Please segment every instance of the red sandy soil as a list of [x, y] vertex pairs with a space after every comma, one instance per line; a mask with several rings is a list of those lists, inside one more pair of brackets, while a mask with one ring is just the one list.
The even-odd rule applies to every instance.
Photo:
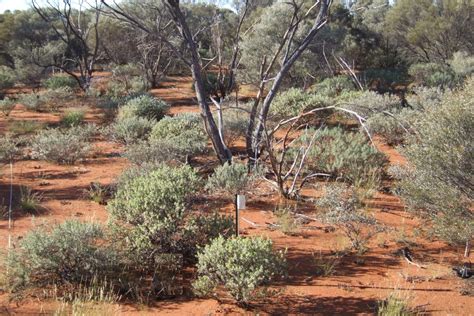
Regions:
[[[257, 300], [246, 310], [234, 305], [231, 300], [199, 299], [186, 296], [172, 300], [162, 300], [155, 302], [153, 306], [143, 306], [122, 304], [115, 306], [114, 315], [159, 315], [294, 314], [329, 315], [338, 314], [373, 314], [378, 300], [384, 299], [396, 290], [409, 300], [411, 307], [418, 307], [428, 314], [441, 315], [474, 315], [474, 298], [460, 295], [459, 290], [462, 282], [450, 272], [451, 265], [462, 261], [462, 249], [454, 249], [439, 241], [430, 241], [415, 236], [414, 231], [422, 225], [407, 212], [399, 199], [390, 193], [378, 192], [370, 202], [370, 209], [378, 220], [392, 229], [376, 237], [370, 243], [370, 250], [359, 257], [353, 256], [344, 257], [332, 276], [316, 277], [315, 257], [327, 255], [344, 248], [346, 243], [340, 232], [325, 232], [325, 224], [314, 221], [305, 224], [296, 236], [288, 236], [277, 230], [269, 230], [267, 223], [275, 223], [276, 219], [272, 212], [279, 202], [276, 192], [262, 183], [249, 198], [248, 208], [241, 213], [242, 218], [252, 222], [255, 226], [241, 220], [241, 234], [267, 236], [273, 240], [277, 248], [286, 249], [289, 266], [289, 277], [273, 286], [276, 295]], [[117, 155], [124, 150], [122, 146], [97, 138], [93, 155], [84, 162], [73, 166], [61, 166], [41, 161], [24, 160], [15, 163], [13, 177], [14, 189], [17, 193], [20, 185], [27, 185], [42, 195], [45, 211], [35, 216], [15, 216], [13, 229], [9, 232], [7, 220], [0, 220], [0, 248], [6, 250], [9, 233], [16, 244], [29, 230], [40, 224], [51, 225], [73, 218], [104, 222], [108, 219], [105, 207], [88, 200], [84, 192], [93, 181], [108, 185], [128, 166], [128, 162]], [[189, 77], [169, 79], [151, 93], [172, 104], [171, 114], [186, 112], [198, 112]], [[57, 308], [57, 304], [32, 298], [17, 302], [9, 302], [8, 295], [0, 291], [0, 315], [51, 315]], [[18, 105], [8, 120], [32, 120], [48, 123], [58, 122], [60, 115], [48, 113], [34, 113], [26, 111]], [[415, 259], [428, 266], [424, 269], [410, 265], [395, 253], [403, 246], [400, 240], [409, 240]], [[376, 142], [379, 149], [387, 154], [391, 164], [404, 163], [404, 158], [392, 148], [377, 137]], [[2, 170], [0, 182], [0, 199], [8, 200], [9, 169], [6, 165]], [[86, 118], [90, 121], [99, 123], [101, 114], [95, 109], [88, 109]], [[297, 211], [310, 216], [317, 211], [312, 205], [302, 205]], [[0, 118], [0, 132], [6, 132], [8, 123], [4, 118]], [[221, 211], [232, 214], [232, 206], [229, 202]], [[215, 162], [213, 157], [205, 157], [206, 161]], [[408, 283], [406, 275], [415, 279]]]

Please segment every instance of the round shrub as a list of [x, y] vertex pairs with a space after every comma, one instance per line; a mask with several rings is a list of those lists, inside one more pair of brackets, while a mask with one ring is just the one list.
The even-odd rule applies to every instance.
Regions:
[[156, 121], [140, 117], [133, 116], [117, 120], [112, 126], [106, 130], [106, 133], [115, 141], [126, 144], [134, 142], [141, 139], [146, 139], [156, 123]]
[[78, 82], [73, 78], [69, 76], [53, 76], [43, 81], [43, 86], [47, 88], [48, 89], [56, 89], [68, 87], [69, 88], [75, 88], [78, 86]]
[[216, 192], [223, 192], [231, 196], [236, 195], [234, 194], [242, 193], [249, 189], [249, 187], [255, 179], [252, 175], [249, 174], [247, 166], [243, 164], [239, 163], [233, 163], [231, 164], [227, 163], [220, 166], [215, 169], [213, 174], [209, 178], [206, 187], [209, 191]]
[[277, 95], [277, 96], [273, 102], [270, 111], [270, 116], [274, 119], [280, 120], [281, 119], [295, 116], [300, 114], [306, 111], [316, 108], [325, 107], [330, 105], [330, 101], [327, 97], [319, 95], [312, 94], [305, 92], [301, 89], [295, 88], [291, 88]]
[[33, 159], [38, 159], [56, 162], [62, 164], [73, 164], [77, 161], [85, 158], [90, 151], [91, 147], [84, 134], [75, 128], [65, 130], [51, 129], [42, 131], [32, 140], [31, 147], [31, 155]]
[[165, 117], [154, 126], [150, 134], [150, 142], [159, 141], [166, 141], [171, 143], [179, 151], [193, 155], [204, 152], [207, 145], [207, 136], [202, 126], [201, 120], [199, 116], [190, 114], [182, 114], [172, 117]]
[[415, 83], [429, 87], [437, 87], [448, 88], [456, 86], [458, 82], [458, 78], [454, 72], [449, 66], [440, 64], [432, 63], [418, 63], [420, 64], [415, 64], [410, 67], [408, 72], [414, 79]]
[[183, 229], [186, 212], [186, 205], [190, 197], [199, 189], [200, 183], [199, 178], [191, 167], [187, 166], [176, 168], [165, 165], [159, 165], [145, 171], [133, 170], [121, 177], [115, 197], [108, 205], [108, 209], [112, 216], [112, 223], [116, 226], [120, 236], [116, 238], [124, 241], [124, 248], [129, 249], [135, 256], [141, 260], [144, 267], [153, 269], [154, 263], [154, 253], [176, 253], [180, 250], [184, 252], [195, 247], [195, 243], [184, 244], [182, 239], [191, 240], [193, 238], [185, 238]]
[[55, 227], [49, 232], [41, 228], [35, 230], [27, 234], [20, 242], [19, 246], [11, 252], [7, 262], [8, 268], [8, 284], [12, 290], [18, 290], [26, 287], [68, 283], [83, 284], [93, 279], [101, 276], [106, 277], [106, 272], [111, 270], [114, 261], [112, 254], [99, 245], [104, 236], [103, 230], [98, 224], [75, 221], [67, 221]]
[[158, 120], [162, 119], [167, 111], [168, 111], [169, 107], [164, 101], [157, 99], [152, 96], [148, 95], [142, 95], [131, 99], [127, 101], [127, 103], [119, 109], [119, 118], [129, 118], [133, 116], [143, 117], [144, 118]]
[[196, 294], [205, 296], [209, 294], [218, 286], [223, 286], [232, 296], [238, 303], [247, 303], [252, 297], [253, 292], [261, 285], [267, 284], [275, 279], [284, 275], [285, 271], [285, 261], [283, 252], [274, 252], [272, 248], [272, 244], [271, 240], [259, 237], [249, 238], [240, 237], [236, 238], [226, 239], [222, 237], [218, 237], [212, 241], [212, 243], [204, 247], [198, 255], [198, 262], [197, 266], [198, 274], [198, 278], [193, 285]]
[[305, 168], [310, 172], [321, 172], [343, 177], [353, 183], [363, 181], [374, 173], [380, 174], [387, 161], [386, 157], [375, 148], [369, 144], [366, 137], [360, 133], [356, 133], [346, 132], [340, 128], [326, 128], [319, 131], [309, 130], [301, 136], [298, 142], [308, 143], [315, 133], [317, 133], [312, 146], [308, 154]]
[[351, 78], [344, 76], [334, 76], [336, 77], [327, 78], [311, 87], [311, 92], [324, 96], [332, 98], [336, 97], [345, 91], [351, 91], [355, 90], [355, 86]]
[[166, 225], [173, 225], [175, 221], [181, 217], [187, 200], [199, 187], [199, 178], [193, 169], [188, 166], [184, 166], [176, 168], [165, 165], [161, 165], [155, 169], [145, 174], [140, 174], [136, 177], [132, 177], [120, 184], [114, 200], [110, 202], [108, 208], [112, 215], [119, 219], [132, 224], [141, 224], [149, 220]]
[[15, 82], [15, 75], [14, 71], [10, 68], [5, 66], [0, 66], [0, 90], [7, 89], [13, 87], [13, 86]]
[[62, 116], [61, 120], [61, 124], [66, 127], [72, 127], [80, 125], [84, 120], [85, 115], [84, 111], [77, 110], [73, 110], [66, 113]]
[[15, 106], [17, 102], [15, 100], [7, 98], [0, 100], [0, 110], [4, 115], [8, 117]]

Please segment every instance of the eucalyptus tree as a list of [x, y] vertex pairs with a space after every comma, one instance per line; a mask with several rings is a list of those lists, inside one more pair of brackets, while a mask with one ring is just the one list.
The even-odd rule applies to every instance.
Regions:
[[94, 6], [89, 8], [89, 2], [82, 0], [76, 1], [68, 0], [54, 1], [46, 0], [44, 1], [32, 0], [32, 7], [54, 32], [61, 43], [60, 48], [64, 50], [60, 58], [56, 59], [47, 64], [45, 64], [38, 60], [37, 63], [44, 67], [55, 67], [60, 69], [69, 75], [76, 79], [81, 89], [86, 90], [90, 87], [95, 64], [101, 56], [100, 44], [99, 23], [101, 17], [100, 2], [96, 0]]

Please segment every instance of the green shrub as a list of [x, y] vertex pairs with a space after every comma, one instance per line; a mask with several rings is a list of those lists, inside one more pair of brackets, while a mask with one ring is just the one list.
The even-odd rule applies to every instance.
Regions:
[[199, 179], [192, 167], [186, 166], [177, 168], [161, 165], [147, 172], [134, 172], [121, 179], [114, 199], [110, 201], [107, 207], [113, 218], [118, 224], [125, 223], [129, 226], [129, 232], [126, 237], [128, 246], [141, 258], [147, 257], [154, 252], [173, 252], [177, 247], [178, 238], [173, 238], [183, 224], [187, 203], [190, 196], [198, 190], [200, 183]]
[[207, 136], [202, 126], [201, 120], [199, 116], [190, 114], [182, 114], [172, 117], [165, 117], [154, 126], [150, 134], [150, 142], [159, 141], [166, 141], [173, 145], [179, 151], [190, 155], [194, 155], [205, 151], [207, 144]]
[[[216, 96], [220, 95], [218, 76], [216, 73], [209, 72], [204, 75], [203, 80], [204, 88], [208, 95], [212, 96]], [[224, 86], [226, 87], [228, 86], [230, 77], [228, 75], [224, 75]], [[193, 90], [195, 90], [195, 87], [193, 83]]]
[[75, 88], [78, 86], [78, 82], [73, 78], [69, 76], [53, 76], [43, 81], [43, 86], [48, 89], [53, 89], [51, 90], [68, 87], [69, 88]]
[[223, 112], [223, 118], [224, 138], [226, 145], [230, 147], [239, 139], [244, 137], [247, 131], [248, 124], [249, 120], [249, 116], [244, 110], [234, 109], [228, 109]]
[[103, 239], [104, 233], [98, 224], [75, 221], [67, 221], [55, 227], [49, 232], [41, 228], [36, 229], [26, 235], [20, 242], [18, 247], [13, 250], [8, 258], [8, 285], [12, 291], [34, 286], [44, 286], [54, 284], [72, 283], [76, 284], [88, 282], [98, 275], [103, 276], [109, 271], [114, 258], [98, 242]]
[[351, 91], [355, 90], [355, 86], [351, 78], [346, 76], [334, 76], [336, 77], [327, 78], [311, 87], [311, 92], [327, 97], [332, 98], [339, 96], [343, 92]]
[[449, 61], [449, 63], [455, 74], [462, 79], [470, 77], [474, 72], [474, 56], [467, 54], [469, 53], [463, 52], [457, 52], [453, 54], [453, 58]]
[[[346, 132], [339, 128], [325, 128], [317, 132], [311, 129], [305, 132], [300, 138], [296, 145], [300, 142], [304, 143], [308, 143], [310, 138], [316, 133], [311, 149], [309, 151], [305, 165], [305, 169], [312, 173], [317, 172], [329, 173], [335, 176], [341, 177], [353, 183], [363, 182], [371, 176], [374, 172], [380, 174], [387, 161], [384, 155], [375, 148], [369, 144], [365, 136], [360, 133], [356, 133]], [[293, 155], [289, 155], [288, 159], [292, 159], [294, 152]]]
[[285, 265], [284, 254], [281, 252], [274, 252], [272, 248], [272, 241], [261, 237], [247, 238], [241, 237], [237, 238], [225, 239], [221, 236], [212, 241], [212, 243], [204, 247], [198, 255], [198, 261], [197, 268], [199, 277], [193, 285], [196, 294], [205, 296], [209, 294], [218, 286], [222, 285], [232, 296], [238, 303], [246, 303], [251, 300], [253, 292], [261, 285], [267, 284], [275, 279], [284, 275]]
[[40, 111], [45, 109], [46, 103], [44, 99], [40, 97], [40, 95], [34, 93], [31, 93], [27, 94], [23, 94], [19, 96], [19, 98], [18, 103], [19, 103], [25, 106], [27, 110], [34, 111]]
[[206, 185], [206, 189], [212, 192], [219, 192], [224, 193], [232, 197], [236, 194], [240, 194], [246, 192], [255, 180], [255, 176], [250, 174], [249, 174], [247, 166], [245, 164], [237, 163], [233, 163], [231, 164], [227, 163], [220, 166], [215, 169], [213, 174], [210, 176]]
[[396, 96], [385, 94], [379, 94], [375, 92], [371, 91], [363, 91], [365, 92], [356, 93], [349, 96], [343, 100], [341, 106], [350, 110], [354, 111], [360, 115], [367, 118], [383, 111], [389, 111], [389, 112], [401, 109], [401, 103], [400, 99]]
[[472, 239], [474, 223], [474, 217], [471, 209], [474, 196], [472, 167], [474, 163], [474, 157], [472, 149], [474, 131], [472, 123], [474, 119], [473, 93], [474, 89], [474, 81], [471, 77], [467, 82], [464, 89], [455, 93], [447, 95], [439, 106], [427, 109], [415, 124], [416, 134], [408, 138], [407, 144], [402, 151], [409, 161], [408, 169], [400, 181], [400, 193], [410, 209], [418, 211], [434, 221], [434, 232], [442, 238], [452, 243], [462, 243]]
[[412, 131], [412, 124], [416, 117], [420, 113], [409, 109], [404, 109], [398, 112], [392, 113], [393, 117], [383, 113], [379, 113], [372, 116], [367, 120], [366, 124], [371, 134], [375, 134], [381, 136], [386, 140], [388, 144], [393, 145], [401, 144]]
[[21, 155], [22, 150], [19, 146], [19, 145], [22, 140], [17, 137], [15, 138], [8, 136], [3, 135], [1, 136], [0, 137], [0, 162], [8, 163], [12, 162]]
[[38, 159], [56, 162], [62, 164], [73, 164], [77, 161], [85, 158], [90, 151], [91, 147], [82, 130], [74, 128], [65, 130], [51, 129], [42, 131], [32, 140], [31, 149], [31, 155], [33, 159]]
[[80, 125], [84, 120], [85, 115], [84, 111], [78, 110], [75, 110], [67, 112], [62, 116], [61, 120], [61, 124], [66, 127], [71, 127]]
[[130, 117], [116, 120], [106, 131], [106, 133], [112, 140], [126, 144], [134, 142], [141, 139], [146, 139], [156, 123], [155, 121], [140, 117]]
[[133, 116], [143, 117], [144, 118], [158, 120], [162, 119], [167, 111], [168, 111], [169, 107], [164, 101], [157, 99], [152, 96], [148, 95], [142, 95], [131, 99], [127, 101], [127, 103], [119, 109], [119, 119], [125, 118], [129, 118]]
[[433, 63], [427, 63], [423, 64], [415, 64], [410, 67], [408, 72], [413, 78], [416, 83], [422, 85], [429, 87], [433, 87], [450, 88], [456, 86], [458, 82], [458, 78], [454, 72], [449, 66]]
[[[325, 96], [312, 94], [303, 91], [302, 89], [292, 88], [277, 95], [277, 96], [273, 102], [270, 111], [270, 116], [274, 119], [278, 120], [298, 115], [306, 111], [316, 108], [325, 107], [331, 105], [330, 99]], [[319, 115], [323, 115], [321, 112]]]
[[5, 66], [0, 66], [0, 90], [7, 89], [13, 87], [13, 86], [15, 82], [15, 75], [14, 71], [10, 68]]
[[412, 89], [411, 93], [407, 95], [406, 100], [410, 107], [414, 110], [421, 111], [438, 106], [441, 102], [443, 98], [445, 93], [450, 93], [444, 91], [438, 87], [431, 87], [433, 88], [425, 87], [416, 87]]
[[36, 133], [37, 131], [42, 129], [44, 128], [44, 124], [36, 121], [30, 120], [14, 120], [9, 124], [8, 131], [11, 133], [15, 135], [24, 135]]
[[7, 117], [9, 116], [11, 112], [14, 108], [16, 104], [16, 101], [12, 99], [6, 98], [2, 100], [0, 100], [0, 111]]
[[407, 76], [406, 71], [398, 69], [392, 69], [381, 68], [377, 69], [369, 69], [363, 72], [361, 81], [365, 82], [369, 86], [373, 87], [373, 83], [377, 83], [377, 87], [390, 87], [394, 85], [403, 83], [407, 81]]

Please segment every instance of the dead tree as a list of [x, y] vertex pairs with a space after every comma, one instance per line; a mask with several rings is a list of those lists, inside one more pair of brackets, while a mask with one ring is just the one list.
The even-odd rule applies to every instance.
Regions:
[[100, 3], [95, 0], [95, 6], [96, 10], [86, 10], [85, 6], [87, 2], [83, 0], [74, 3], [70, 0], [64, 0], [55, 2], [51, 1], [42, 1], [32, 0], [32, 8], [39, 14], [43, 20], [49, 24], [58, 37], [66, 46], [66, 52], [61, 60], [54, 64], [46, 65], [39, 65], [45, 67], [55, 67], [60, 69], [75, 79], [78, 83], [82, 90], [87, 91], [90, 86], [95, 63], [100, 58], [99, 44], [100, 40], [99, 29], [99, 21], [101, 16]]

